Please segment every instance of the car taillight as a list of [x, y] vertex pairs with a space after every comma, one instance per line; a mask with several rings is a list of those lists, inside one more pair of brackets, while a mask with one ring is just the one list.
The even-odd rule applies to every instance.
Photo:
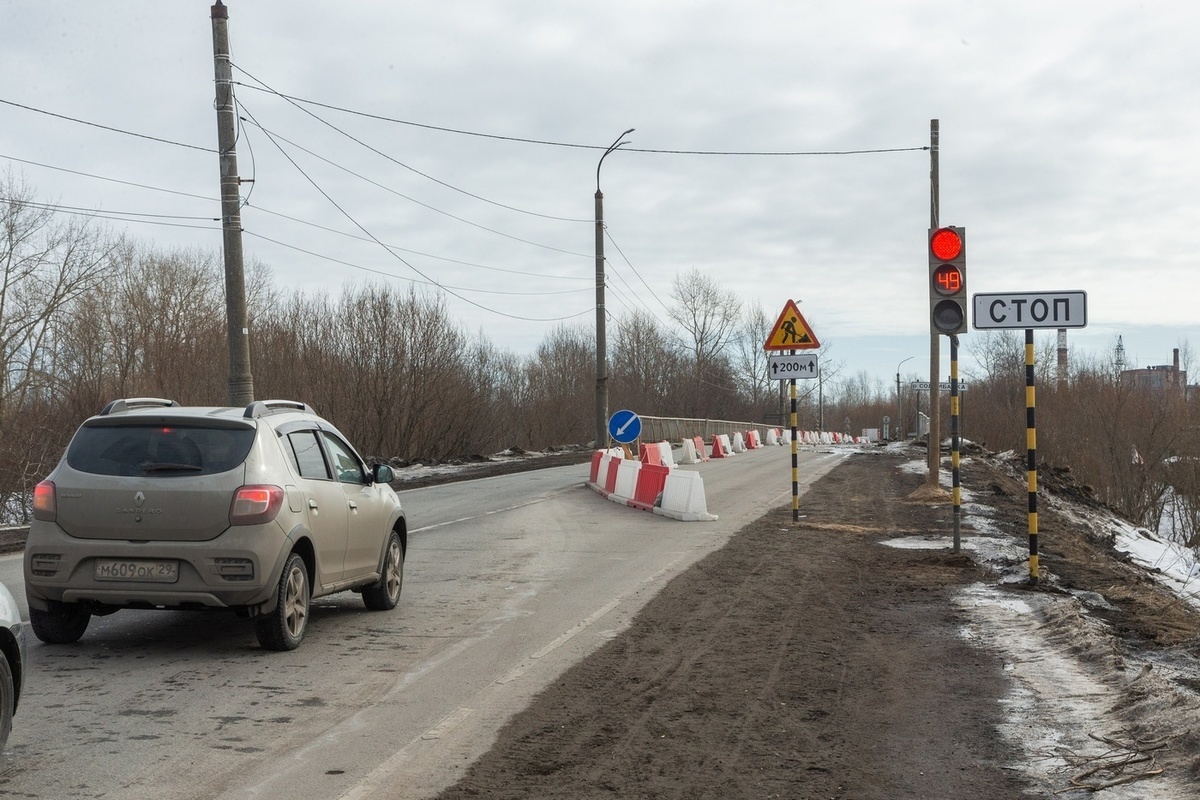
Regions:
[[231, 525], [250, 525], [266, 523], [274, 520], [281, 508], [284, 496], [284, 490], [278, 486], [268, 485], [249, 485], [240, 487], [235, 494], [230, 508], [229, 519]]
[[56, 520], [57, 513], [56, 490], [55, 484], [48, 480], [44, 480], [35, 486], [33, 497], [33, 514], [35, 519], [52, 522]]

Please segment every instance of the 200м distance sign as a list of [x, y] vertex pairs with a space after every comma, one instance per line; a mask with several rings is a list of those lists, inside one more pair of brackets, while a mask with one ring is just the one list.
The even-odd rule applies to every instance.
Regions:
[[803, 354], [773, 354], [768, 357], [768, 380], [814, 379], [818, 377], [818, 355], [811, 353]]
[[974, 328], [981, 329], [1081, 328], [1087, 326], [1087, 309], [1086, 292], [1079, 290], [1071, 291], [990, 293], [972, 295], [973, 307], [972, 323]]

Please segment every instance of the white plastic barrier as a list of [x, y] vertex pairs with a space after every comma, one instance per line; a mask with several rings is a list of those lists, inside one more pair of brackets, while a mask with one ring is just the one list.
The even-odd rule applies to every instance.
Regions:
[[635, 496], [638, 473], [642, 465], [640, 461], [629, 459], [623, 459], [618, 467], [616, 485], [612, 493], [612, 499], [618, 502], [624, 502]]
[[780, 443], [778, 435], [774, 429], [768, 429], [766, 436], [766, 442], [768, 446], [774, 446]]
[[700, 459], [697, 453], [694, 440], [685, 438], [682, 442], [682, 455], [679, 464], [693, 464], [700, 463]]
[[685, 521], [712, 521], [719, 518], [715, 515], [708, 513], [701, 473], [690, 470], [674, 470], [666, 479], [663, 494], [662, 505], [653, 509], [654, 513]]
[[727, 455], [734, 455], [729, 435], [725, 434], [721, 434], [714, 438], [720, 439], [723, 451]]
[[667, 440], [657, 443], [661, 451], [662, 465], [670, 467], [675, 465], [673, 451], [671, 445]]
[[745, 452], [747, 448], [744, 439], [742, 432], [736, 432], [732, 435], [731, 448], [731, 452], [736, 453]]

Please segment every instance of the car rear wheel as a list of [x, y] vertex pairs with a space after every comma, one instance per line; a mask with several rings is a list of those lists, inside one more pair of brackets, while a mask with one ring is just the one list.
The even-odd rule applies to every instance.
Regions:
[[41, 641], [52, 644], [66, 644], [78, 641], [90, 623], [91, 613], [85, 608], [77, 604], [69, 604], [48, 600], [48, 610], [44, 611], [31, 607], [29, 611], [31, 626], [35, 634]]
[[279, 581], [276, 607], [272, 612], [257, 619], [256, 627], [257, 638], [263, 647], [271, 650], [284, 651], [292, 650], [298, 647], [304, 635], [309, 615], [310, 594], [307, 568], [299, 554], [293, 553], [287, 559]]
[[362, 598], [367, 609], [381, 611], [394, 609], [399, 601], [403, 586], [404, 552], [398, 533], [392, 531], [388, 539], [382, 574], [378, 582], [362, 590]]
[[15, 687], [13, 673], [10, 667], [6, 656], [0, 652], [0, 752], [5, 747], [12, 725], [12, 721], [15, 708]]

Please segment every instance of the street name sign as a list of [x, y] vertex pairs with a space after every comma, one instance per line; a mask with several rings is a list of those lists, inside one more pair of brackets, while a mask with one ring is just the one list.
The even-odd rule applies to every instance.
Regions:
[[814, 352], [804, 354], [776, 354], [770, 355], [768, 360], [769, 380], [808, 379], [814, 379], [818, 377], [818, 356]]
[[1087, 312], [1086, 291], [988, 293], [973, 295], [973, 328], [985, 330], [991, 329], [1080, 328], [1087, 326]]
[[[921, 390], [928, 390], [931, 384], [927, 381], [911, 381], [910, 388]], [[964, 380], [959, 380], [958, 385], [959, 393], [967, 391], [968, 387], [968, 383]], [[944, 382], [939, 382], [939, 389], [950, 392], [951, 386], [950, 382], [946, 381]]]

